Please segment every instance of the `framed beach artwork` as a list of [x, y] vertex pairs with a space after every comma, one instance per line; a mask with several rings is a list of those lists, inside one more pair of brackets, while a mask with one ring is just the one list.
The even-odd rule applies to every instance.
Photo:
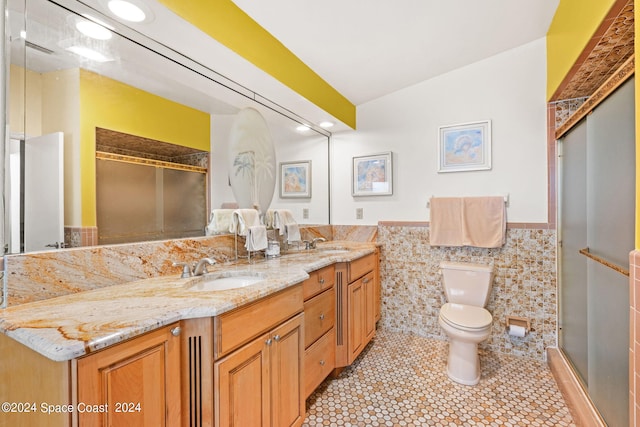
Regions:
[[353, 157], [352, 181], [352, 196], [370, 196], [393, 195], [392, 178], [393, 174], [392, 169], [392, 151], [378, 154], [366, 156]]
[[311, 160], [306, 161], [288, 162], [280, 162], [280, 198], [311, 198]]
[[482, 121], [448, 126], [441, 126], [439, 129], [439, 142], [438, 149], [439, 167], [438, 172], [451, 172], [481, 170], [486, 170], [491, 169], [491, 120]]

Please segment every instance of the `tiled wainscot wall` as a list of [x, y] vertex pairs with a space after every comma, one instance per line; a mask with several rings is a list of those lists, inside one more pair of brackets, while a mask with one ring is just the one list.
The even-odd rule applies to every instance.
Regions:
[[[430, 247], [429, 242], [429, 228], [426, 223], [411, 226], [381, 224], [378, 228], [378, 242], [381, 246], [382, 310], [382, 324], [386, 328], [444, 340], [447, 336], [441, 331], [438, 321], [439, 309], [446, 302], [439, 272], [439, 263], [445, 261], [481, 263], [494, 266], [495, 278], [487, 308], [493, 315], [493, 328], [490, 338], [480, 345], [481, 349], [542, 360], [545, 358], [545, 347], [557, 345], [556, 234], [554, 229], [507, 228], [506, 245], [497, 249]], [[509, 315], [529, 318], [531, 322], [531, 332], [523, 338], [510, 336], [506, 333], [505, 317]]]

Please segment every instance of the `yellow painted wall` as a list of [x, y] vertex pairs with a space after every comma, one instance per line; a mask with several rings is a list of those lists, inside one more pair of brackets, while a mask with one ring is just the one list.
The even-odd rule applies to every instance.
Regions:
[[209, 114], [188, 107], [88, 71], [82, 70], [80, 74], [80, 96], [81, 148], [80, 152], [82, 204], [82, 226], [93, 226], [97, 224], [96, 216], [95, 171], [95, 128], [99, 127], [206, 151], [210, 150], [210, 118]]
[[319, 76], [269, 33], [230, 0], [159, 0], [168, 8], [250, 62], [307, 99], [353, 128], [356, 128], [356, 110], [354, 105]]
[[602, 21], [616, 0], [561, 0], [547, 34], [547, 99], [551, 99], [554, 93], [570, 70]]
[[[640, 250], [640, 165], [640, 109], [640, 85], [637, 78], [636, 80], [635, 91], [635, 120], [636, 126], [635, 130], [636, 140], [636, 210], [635, 233], [635, 246], [636, 250]], [[634, 52], [638, 52], [640, 48], [639, 34], [640, 28], [640, 11], [634, 8], [634, 29], [636, 36], [634, 40]], [[636, 57], [635, 66], [635, 74], [637, 77], [640, 70], [640, 66], [637, 58]], [[640, 396], [636, 395], [636, 399], [640, 399]]]
[[64, 138], [64, 215], [64, 226], [82, 226], [82, 215], [80, 169], [79, 159], [81, 143], [80, 134], [80, 100], [79, 96], [80, 84], [80, 69], [75, 68], [55, 71], [42, 74], [42, 134], [57, 132], [63, 132]]
[[41, 125], [42, 115], [42, 78], [40, 74], [12, 64], [10, 67], [9, 84], [9, 131], [13, 133], [25, 134], [28, 136], [40, 136], [42, 133]]

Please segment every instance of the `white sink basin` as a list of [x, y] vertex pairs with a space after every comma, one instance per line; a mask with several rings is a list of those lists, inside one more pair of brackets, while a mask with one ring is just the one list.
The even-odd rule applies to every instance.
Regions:
[[206, 275], [200, 280], [188, 288], [191, 291], [218, 291], [241, 288], [258, 283], [264, 280], [265, 278], [264, 274], [251, 272], [236, 272], [232, 273], [225, 273], [213, 275]]

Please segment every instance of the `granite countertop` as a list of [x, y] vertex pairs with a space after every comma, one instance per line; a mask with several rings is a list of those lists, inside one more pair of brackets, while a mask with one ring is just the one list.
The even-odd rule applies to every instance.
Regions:
[[[249, 272], [259, 275], [265, 279], [248, 287], [219, 291], [200, 291], [191, 289], [203, 277], [181, 278], [179, 274], [141, 280], [19, 305], [0, 310], [0, 332], [54, 361], [65, 361], [73, 359], [180, 320], [216, 316], [301, 282], [309, 277], [307, 273], [337, 262], [348, 262], [374, 252], [376, 243], [347, 242], [332, 241], [318, 245], [318, 249], [308, 251], [300, 250], [272, 259], [260, 258], [250, 263], [244, 260], [207, 267], [210, 274], [232, 274], [240, 272]], [[330, 251], [331, 249], [349, 249], [345, 252]]]

